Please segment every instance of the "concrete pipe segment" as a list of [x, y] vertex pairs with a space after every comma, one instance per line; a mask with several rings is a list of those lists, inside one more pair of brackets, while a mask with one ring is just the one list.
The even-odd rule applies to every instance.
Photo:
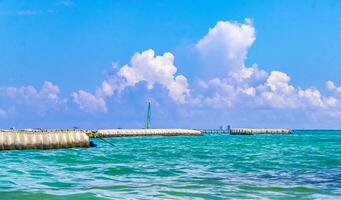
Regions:
[[36, 149], [59, 149], [64, 148], [85, 147], [89, 147], [90, 143], [89, 138], [84, 132], [78, 131], [0, 131], [0, 150], [13, 150]]

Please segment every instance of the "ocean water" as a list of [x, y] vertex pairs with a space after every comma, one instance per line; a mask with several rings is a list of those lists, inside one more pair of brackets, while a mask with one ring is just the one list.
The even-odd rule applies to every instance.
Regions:
[[115, 138], [107, 139], [113, 146], [98, 139], [94, 140], [99, 146], [95, 148], [50, 150], [0, 151], [0, 199], [341, 199], [341, 131], [296, 131], [291, 135], [262, 135], [246, 136], [212, 135], [189, 137], [147, 137]]

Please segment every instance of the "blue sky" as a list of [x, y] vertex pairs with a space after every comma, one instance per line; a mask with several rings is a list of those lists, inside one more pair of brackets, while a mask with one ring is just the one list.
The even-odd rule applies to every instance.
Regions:
[[[341, 112], [341, 53], [341, 2], [337, 0], [321, 1], [204, 1], [10, 1], [2, 0], [0, 6], [0, 128], [19, 127], [69, 128], [75, 126], [86, 128], [144, 127], [147, 101], [152, 100], [154, 127], [212, 128], [224, 124], [249, 127], [336, 128], [340, 128]], [[250, 72], [249, 77], [241, 80], [244, 72]], [[216, 30], [219, 34], [209, 34], [209, 28]], [[136, 52], [135, 65], [131, 62]], [[103, 87], [103, 82], [108, 83], [108, 87]], [[202, 45], [197, 45], [206, 37]], [[257, 68], [251, 68], [256, 62]]]

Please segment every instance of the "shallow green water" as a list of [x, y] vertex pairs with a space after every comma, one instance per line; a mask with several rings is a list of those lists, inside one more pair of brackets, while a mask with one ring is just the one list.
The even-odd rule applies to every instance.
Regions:
[[212, 135], [193, 137], [153, 137], [113, 138], [107, 140], [115, 144], [115, 148], [99, 140], [94, 140], [100, 147], [87, 149], [83, 149], [12, 151], [0, 151], [0, 199], [152, 199], [227, 199], [231, 198], [254, 199], [266, 198], [271, 199], [341, 199], [341, 131], [295, 131], [293, 135], [266, 135], [246, 136]]

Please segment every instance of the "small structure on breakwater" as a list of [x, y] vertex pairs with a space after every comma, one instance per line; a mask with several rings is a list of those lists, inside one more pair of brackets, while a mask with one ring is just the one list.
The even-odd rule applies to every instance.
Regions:
[[93, 132], [88, 136], [93, 137], [103, 138], [108, 137], [121, 137], [142, 136], [196, 136], [204, 134], [200, 131], [187, 129], [109, 129], [107, 130], [98, 130]]
[[204, 134], [230, 134], [230, 130], [226, 129], [204, 129], [206, 130], [202, 130], [200, 131]]
[[85, 132], [79, 131], [0, 131], [0, 150], [12, 150], [35, 149], [57, 149], [64, 148], [85, 147], [89, 147], [90, 145], [89, 137], [87, 136]]
[[230, 132], [231, 135], [246, 135], [263, 134], [291, 134], [292, 130], [290, 129], [256, 129], [238, 128], [232, 128]]

